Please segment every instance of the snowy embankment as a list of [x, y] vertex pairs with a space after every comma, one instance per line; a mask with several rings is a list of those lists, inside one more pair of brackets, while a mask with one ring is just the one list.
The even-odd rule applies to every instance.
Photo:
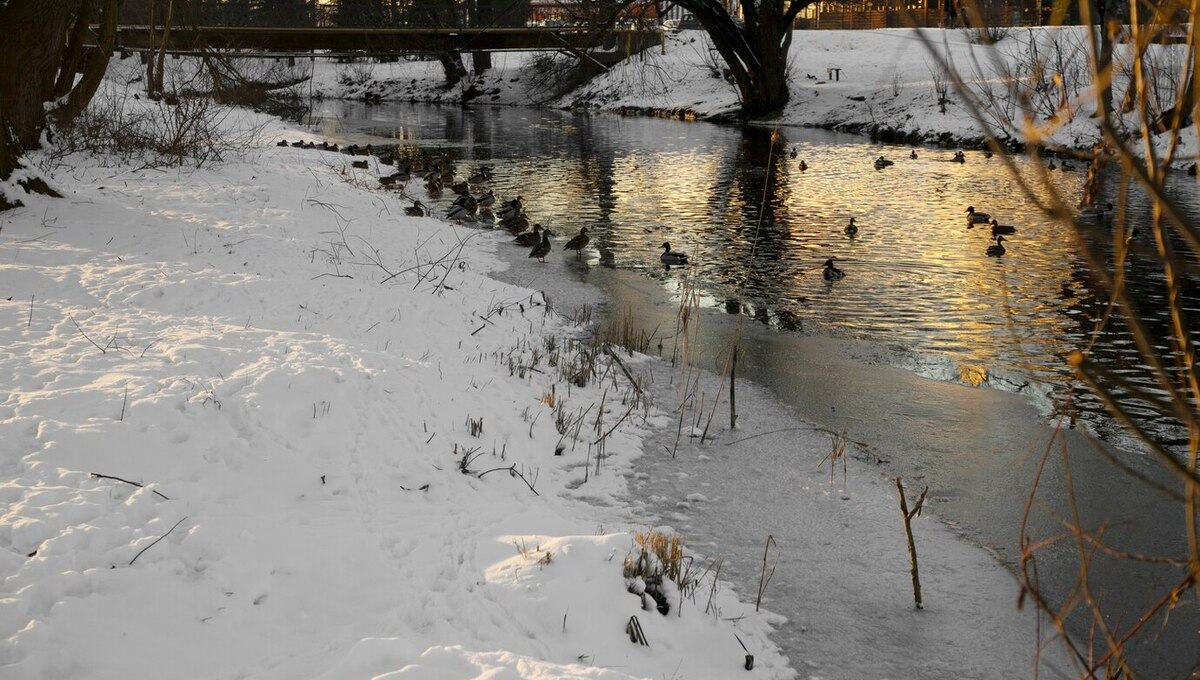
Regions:
[[[1086, 149], [1098, 141], [1084, 32], [1079, 27], [999, 28], [995, 45], [981, 45], [973, 30], [922, 29], [925, 40], [914, 29], [795, 31], [789, 56], [790, 102], [772, 124], [834, 128], [911, 142], [978, 145], [986, 134], [951, 81], [955, 72], [970, 96], [985, 105], [981, 114], [992, 132], [1021, 143], [1036, 139], [1050, 146]], [[296, 67], [298, 75], [311, 75], [312, 82], [302, 87], [306, 94], [333, 98], [511, 105], [542, 105], [660, 113], [683, 117], [720, 118], [735, 115], [739, 107], [737, 91], [722, 75], [725, 66], [704, 31], [691, 30], [668, 34], [661, 48], [647, 50], [576, 89], [555, 91], [567, 79], [556, 77], [555, 60], [543, 53], [493, 53], [493, 69], [446, 89], [442, 69], [437, 62], [355, 63], [308, 62]], [[1165, 107], [1174, 103], [1176, 74], [1186, 56], [1185, 45], [1151, 45], [1146, 62], [1154, 66], [1156, 106]], [[1114, 97], [1121, 98], [1131, 79], [1129, 45], [1118, 44], [1115, 49]], [[1188, 163], [1197, 156], [1196, 127], [1185, 128], [1176, 157]], [[1135, 133], [1138, 126], [1132, 113], [1120, 123]], [[951, 73], [938, 66], [939, 57], [951, 65]]]
[[[0, 676], [7, 678], [423, 678], [728, 678], [744, 672], [741, 639], [755, 656], [755, 678], [793, 675], [766, 635], [771, 619], [725, 591], [666, 592], [671, 614], [663, 617], [628, 591], [623, 565], [643, 522], [623, 504], [624, 476], [640, 449], [633, 392], [622, 373], [600, 357], [593, 375], [577, 378], [590, 354], [580, 325], [555, 314], [540, 293], [497, 282], [486, 274], [503, 266], [493, 252], [502, 235], [404, 215], [405, 201], [377, 189], [377, 159], [359, 171], [345, 154], [274, 146], [275, 139], [303, 134], [256, 115], [234, 112], [225, 125], [259, 131], [262, 142], [204, 169], [139, 168], [77, 155], [42, 163], [63, 199], [24, 198], [27, 207], [0, 214], [0, 375], [7, 390], [0, 403], [4, 515], [0, 525]], [[650, 646], [632, 644], [625, 625], [636, 615]], [[594, 443], [630, 410], [634, 412], [605, 438], [602, 461]]]

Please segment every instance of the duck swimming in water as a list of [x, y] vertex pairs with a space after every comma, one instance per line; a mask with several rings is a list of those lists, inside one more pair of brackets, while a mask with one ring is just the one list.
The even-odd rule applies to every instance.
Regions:
[[991, 218], [990, 214], [979, 212], [977, 212], [973, 206], [969, 206], [966, 210], [967, 220], [968, 225], [981, 224], [990, 222]]
[[951, 158], [952, 162], [965, 163], [966, 161], [965, 155], [963, 151], [956, 151], [952, 159]]
[[669, 242], [664, 242], [661, 247], [664, 251], [660, 256], [660, 262], [667, 265], [684, 265], [688, 264], [688, 256], [684, 253], [676, 251], [671, 251]]
[[915, 149], [914, 149], [910, 151], [910, 153], [909, 158], [914, 160], [918, 159], [918, 155]]
[[874, 167], [877, 169], [882, 169], [889, 166], [894, 165], [894, 161], [889, 160], [881, 155], [874, 162]]
[[851, 217], [848, 224], [844, 229], [844, 233], [848, 236], [852, 238], [857, 235], [858, 231], [858, 227], [855, 222], [855, 218]]
[[799, 163], [799, 168], [801, 172], [805, 171], [809, 168], [808, 167], [805, 161], [801, 160]]
[[823, 278], [827, 281], [834, 281], [842, 279], [845, 275], [844, 271], [834, 266], [834, 263], [832, 258], [825, 260], [823, 272]]
[[994, 219], [990, 220], [993, 238], [1002, 234], [1012, 234], [1016, 232], [1016, 227], [1011, 225], [1001, 225]]
[[997, 235], [995, 244], [989, 246], [986, 250], [986, 255], [990, 257], [1000, 257], [1004, 255], [1006, 251], [1002, 243], [1005, 240], [1003, 235]]

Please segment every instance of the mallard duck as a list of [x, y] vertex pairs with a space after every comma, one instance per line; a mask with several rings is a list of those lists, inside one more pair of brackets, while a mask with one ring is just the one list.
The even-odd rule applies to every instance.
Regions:
[[956, 151], [952, 159], [952, 162], [962, 163], [966, 163], [965, 153], [962, 151]]
[[1009, 225], [1000, 225], [996, 219], [992, 219], [990, 222], [993, 237], [1003, 234], [1012, 234], [1017, 231], [1015, 226]]
[[888, 160], [883, 156], [879, 156], [874, 162], [874, 167], [877, 169], [881, 169], [889, 166], [894, 165], [894, 161]]
[[1005, 240], [1003, 235], [996, 235], [996, 243], [987, 247], [986, 251], [986, 255], [990, 257], [1000, 257], [1004, 255], [1006, 251], [1002, 243]]
[[542, 228], [540, 224], [535, 224], [532, 231], [522, 233], [516, 236], [513, 242], [517, 245], [527, 247], [531, 247], [537, 245], [541, 242], [541, 236]]
[[490, 167], [483, 166], [467, 180], [469, 184], [474, 184], [476, 185], [483, 184], [491, 180], [493, 177]]
[[281, 147], [287, 147], [289, 144], [287, 140], [283, 139], [278, 142], [277, 142], [276, 146]]
[[551, 245], [549, 239], [550, 235], [548, 230], [542, 230], [542, 241], [532, 248], [528, 256], [530, 258], [536, 258], [539, 262], [544, 263], [546, 257], [551, 250]]
[[790, 157], [794, 159], [798, 156], [798, 151], [797, 149], [794, 145], [791, 149], [790, 153]]
[[577, 260], [581, 257], [582, 250], [586, 247], [590, 240], [586, 227], [582, 227], [578, 235], [569, 240], [563, 247], [564, 251], [569, 250], [577, 250]]
[[469, 192], [469, 188], [467, 182], [459, 182], [450, 185], [451, 191], [459, 195], [467, 195]]
[[801, 160], [799, 163], [799, 169], [802, 173], [808, 169], [808, 166], [805, 161]]
[[834, 266], [834, 262], [832, 258], [825, 260], [823, 271], [823, 278], [827, 281], [834, 281], [842, 279], [845, 275], [844, 271]]
[[986, 213], [977, 212], [973, 206], [969, 206], [966, 210], [967, 220], [968, 225], [987, 223], [991, 221], [991, 215]]
[[380, 184], [385, 187], [390, 187], [398, 184], [403, 185], [409, 181], [411, 177], [408, 173], [402, 172], [398, 172], [385, 176], [379, 178]]
[[521, 214], [507, 220], [502, 221], [502, 225], [512, 233], [517, 235], [530, 227], [530, 222], [527, 215]]
[[297, 141], [293, 142], [292, 141], [291, 146], [295, 148], [302, 148], [304, 143], [302, 139]]
[[1080, 218], [1084, 218], [1092, 220], [1099, 224], [1104, 223], [1110, 217], [1113, 210], [1113, 206], [1111, 202], [1106, 202], [1103, 206], [1097, 205], [1093, 205], [1086, 208], [1080, 212]]
[[688, 264], [688, 256], [684, 253], [676, 251], [671, 251], [669, 242], [664, 242], [661, 247], [664, 251], [660, 256], [660, 262], [667, 265], [684, 265]]
[[505, 220], [513, 218], [520, 214], [523, 206], [523, 199], [519, 194], [517, 197], [509, 201], [503, 203], [497, 211], [497, 217], [502, 220]]
[[436, 196], [440, 195], [443, 189], [443, 185], [440, 179], [435, 178], [426, 182], [425, 186], [427, 193], [431, 196]]
[[489, 190], [485, 193], [477, 198], [478, 204], [481, 208], [491, 209], [494, 205], [496, 200], [493, 190]]
[[352, 161], [351, 165], [355, 168], [362, 169], [368, 169], [369, 165], [368, 161], [364, 160], [360, 161]]
[[461, 203], [453, 203], [447, 211], [446, 218], [452, 220], [464, 220], [473, 215], [473, 212], [468, 205]]
[[990, 149], [986, 148], [984, 149], [983, 150], [983, 154], [985, 158], [991, 158], [993, 157], [993, 153]]
[[847, 225], [844, 230], [846, 235], [852, 238], [858, 233], [858, 227], [855, 222], [855, 218], [851, 217]]
[[914, 149], [910, 151], [910, 153], [909, 158], [914, 160], [918, 159], [918, 155], [915, 149]]
[[412, 205], [405, 208], [405, 214], [409, 216], [420, 217], [425, 216], [426, 212], [422, 204], [418, 201], [414, 200]]
[[329, 145], [327, 149], [327, 150], [335, 152], [339, 152], [339, 147], [337, 143], [330, 145]]

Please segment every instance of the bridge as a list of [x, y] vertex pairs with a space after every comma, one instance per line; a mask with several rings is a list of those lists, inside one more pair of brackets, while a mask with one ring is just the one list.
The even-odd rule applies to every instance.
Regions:
[[[587, 53], [592, 58], [609, 64], [618, 62], [627, 56], [661, 44], [664, 35], [657, 30], [635, 29], [616, 29], [604, 32], [580, 27], [542, 28], [368, 28], [212, 26], [191, 28], [173, 28], [168, 36], [167, 51], [173, 53], [197, 53], [202, 49], [236, 50], [325, 57], [353, 55], [390, 56], [439, 52], [528, 51], [563, 50], [575, 53]], [[118, 26], [115, 49], [135, 51], [151, 49], [149, 26]], [[155, 31], [154, 49], [158, 49], [162, 36], [162, 28]]]

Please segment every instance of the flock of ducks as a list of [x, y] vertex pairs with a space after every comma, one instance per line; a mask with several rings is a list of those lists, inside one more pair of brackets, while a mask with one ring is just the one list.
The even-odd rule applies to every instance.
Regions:
[[[403, 190], [412, 180], [420, 178], [429, 197], [438, 198], [447, 187], [457, 195], [444, 216], [451, 221], [476, 223], [485, 228], [502, 227], [514, 235], [514, 245], [530, 248], [528, 257], [544, 264], [552, 249], [551, 238], [554, 232], [538, 223], [531, 223], [524, 209], [524, 200], [519, 195], [509, 201], [500, 201], [487, 185], [494, 178], [491, 166], [481, 166], [463, 181], [456, 181], [456, 172], [449, 156], [432, 154], [422, 150], [416, 158], [404, 159], [392, 150], [379, 153], [369, 144], [361, 147], [355, 143], [340, 149], [337, 144], [296, 141], [290, 143], [284, 138], [276, 146], [333, 151], [355, 156], [374, 156], [381, 165], [398, 167], [396, 172], [379, 177], [380, 186]], [[993, 243], [986, 248], [985, 256], [998, 258], [1005, 255], [1004, 236], [1016, 233], [1016, 226], [1001, 224], [990, 215], [968, 206], [966, 210], [967, 227], [990, 225]], [[668, 266], [688, 265], [689, 261], [685, 253], [672, 250], [669, 241], [661, 245], [660, 262]], [[578, 260], [590, 241], [587, 227], [583, 228], [562, 246], [564, 251], [574, 250]], [[834, 258], [828, 258], [823, 265], [823, 278], [830, 282], [840, 280], [847, 275], [834, 264]], [[404, 209], [405, 215], [419, 217], [431, 214], [430, 208], [414, 197], [411, 205]], [[1111, 203], [1089, 209], [1087, 215], [1102, 222], [1112, 209]], [[848, 238], [855, 238], [860, 231], [855, 218], [851, 216], [843, 231]], [[876, 170], [892, 167], [895, 162], [881, 155], [872, 162]], [[1069, 171], [1075, 168], [1065, 160], [1056, 165], [1052, 158], [1046, 169]], [[965, 153], [961, 150], [955, 152], [949, 162], [966, 163]], [[369, 162], [365, 159], [351, 161], [352, 168], [369, 169]], [[601, 261], [611, 263], [612, 254], [602, 250]], [[801, 172], [808, 170], [808, 164], [800, 159], [797, 166]], [[1196, 176], [1196, 163], [1186, 168], [1189, 175]], [[794, 159], [800, 154], [794, 146], [789, 155]], [[918, 159], [917, 149], [912, 149], [909, 159]], [[983, 155], [989, 159], [994, 154], [985, 148]]]

